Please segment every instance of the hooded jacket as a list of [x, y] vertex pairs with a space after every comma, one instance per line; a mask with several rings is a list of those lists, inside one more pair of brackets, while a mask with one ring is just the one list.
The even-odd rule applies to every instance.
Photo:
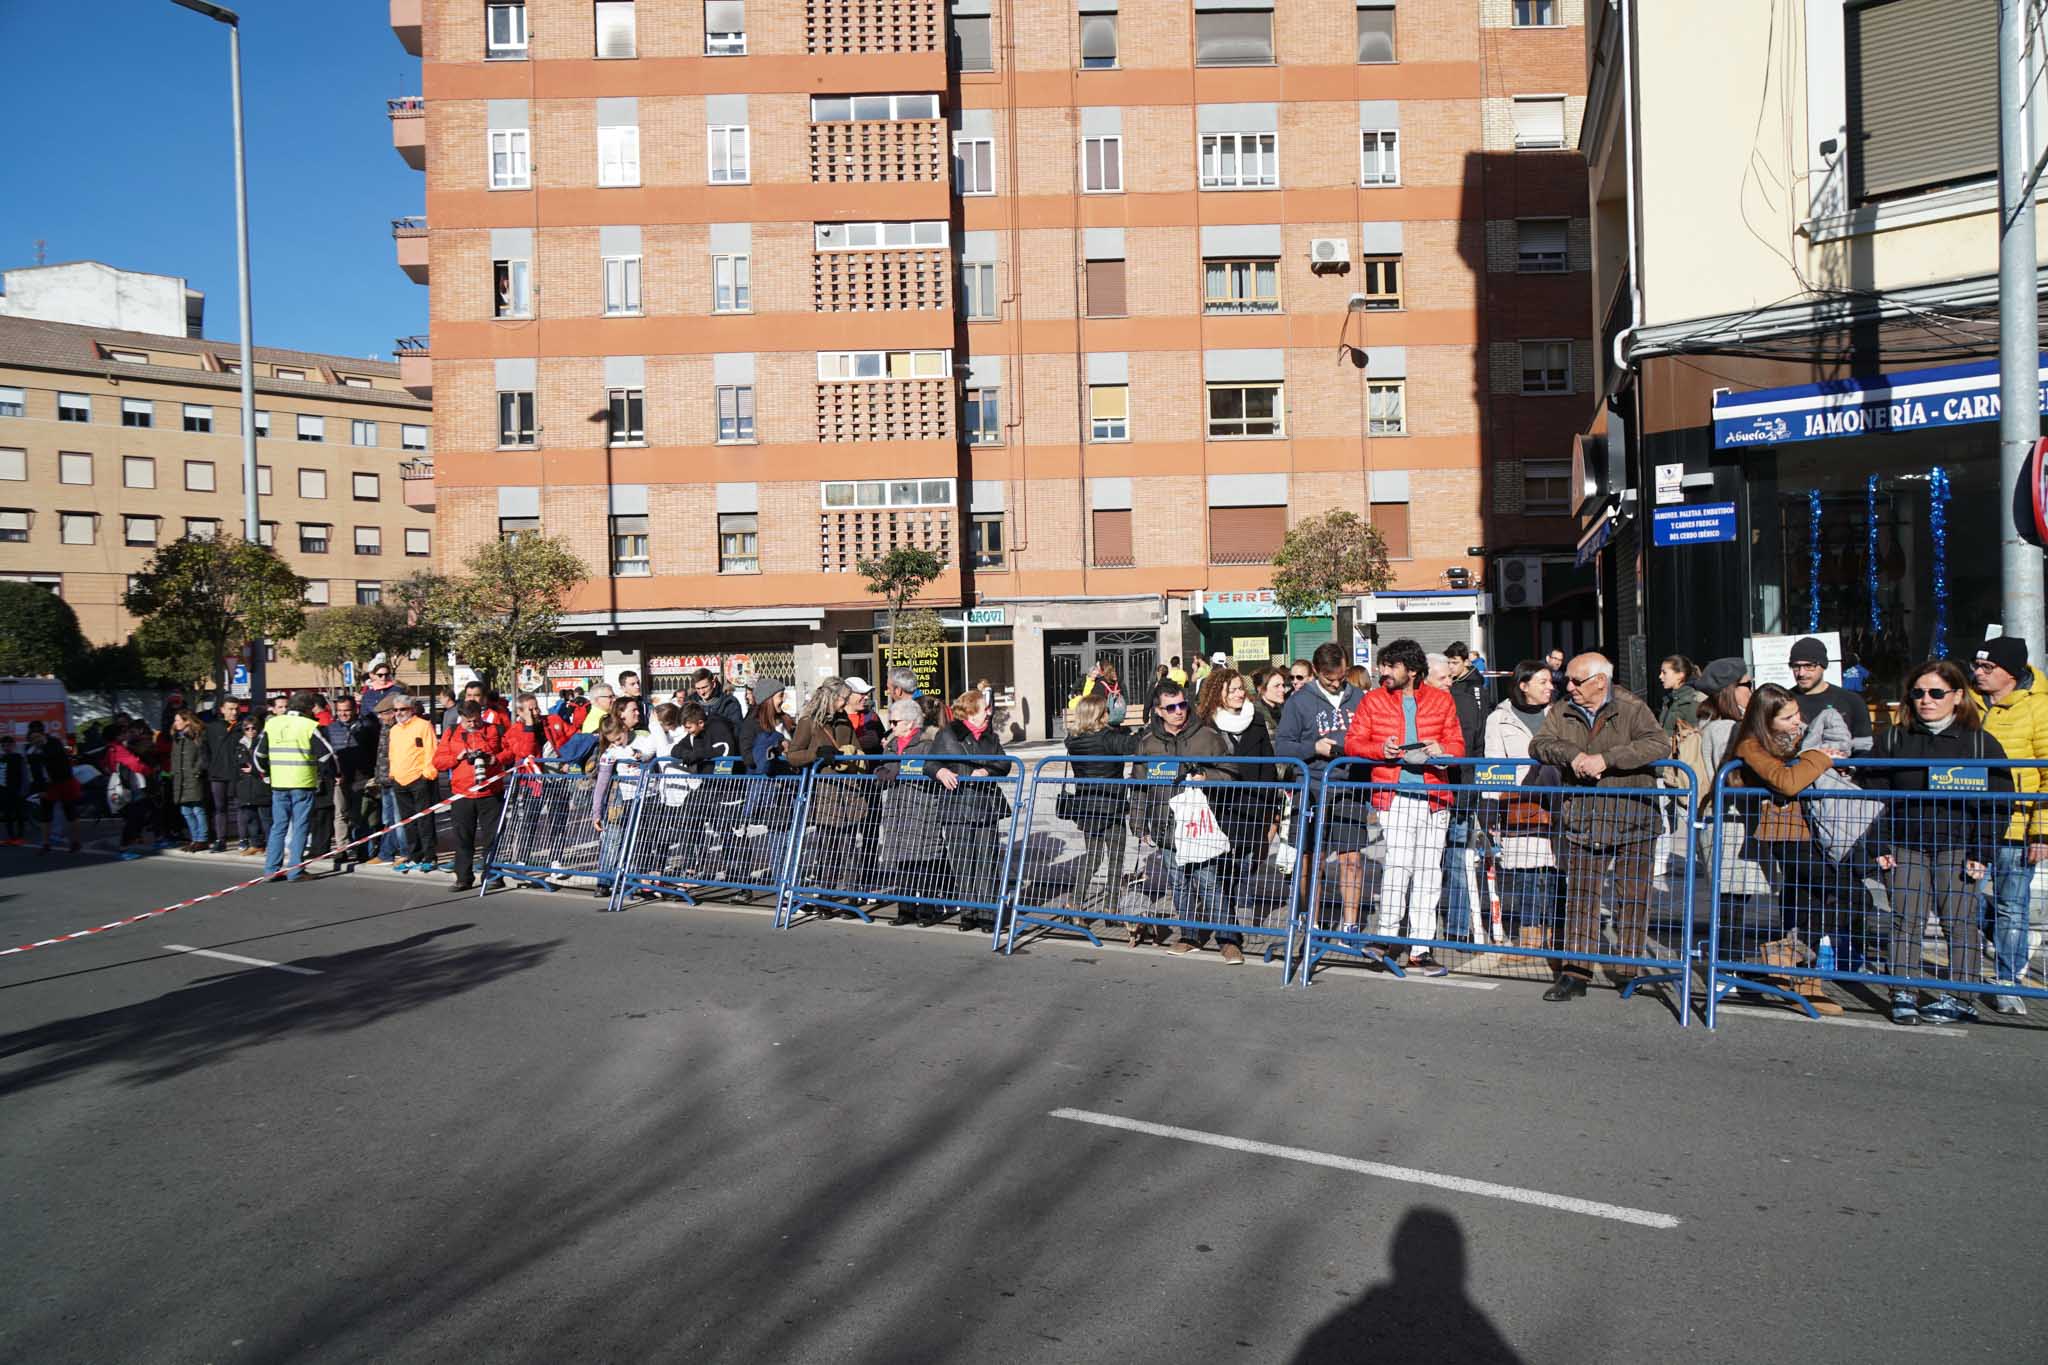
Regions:
[[1272, 738], [1277, 756], [1300, 759], [1308, 765], [1312, 779], [1320, 779], [1330, 760], [1316, 752], [1317, 741], [1326, 739], [1334, 741], [1335, 757], [1344, 755], [1347, 733], [1352, 725], [1354, 714], [1365, 694], [1346, 683], [1335, 698], [1323, 691], [1319, 679], [1312, 677], [1309, 682], [1289, 695], [1282, 709], [1278, 733]]

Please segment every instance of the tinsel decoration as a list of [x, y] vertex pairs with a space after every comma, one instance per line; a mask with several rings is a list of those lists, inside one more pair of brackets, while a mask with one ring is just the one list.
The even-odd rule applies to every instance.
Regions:
[[1871, 473], [1866, 480], [1866, 581], [1869, 603], [1869, 629], [1874, 642], [1882, 633], [1882, 610], [1880, 598], [1877, 504], [1878, 476]]
[[1822, 528], [1822, 499], [1820, 491], [1816, 488], [1808, 492], [1809, 532], [1809, 608], [1807, 630], [1809, 634], [1817, 634], [1821, 628], [1820, 581], [1822, 554], [1821, 540]]
[[1945, 658], [1948, 650], [1947, 631], [1950, 588], [1947, 569], [1947, 520], [1950, 492], [1949, 477], [1942, 466], [1934, 466], [1930, 475], [1930, 525], [1933, 547], [1932, 573], [1934, 620], [1930, 657]]

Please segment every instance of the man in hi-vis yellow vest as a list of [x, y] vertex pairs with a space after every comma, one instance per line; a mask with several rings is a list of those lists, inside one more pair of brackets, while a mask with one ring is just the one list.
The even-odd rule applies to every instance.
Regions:
[[268, 781], [272, 792], [272, 819], [266, 855], [266, 873], [275, 879], [285, 868], [293, 869], [284, 879], [293, 882], [301, 879], [308, 825], [316, 791], [322, 782], [331, 780], [337, 768], [337, 756], [313, 716], [318, 700], [312, 692], [301, 691], [292, 695], [286, 713], [269, 717], [254, 749], [255, 765]]

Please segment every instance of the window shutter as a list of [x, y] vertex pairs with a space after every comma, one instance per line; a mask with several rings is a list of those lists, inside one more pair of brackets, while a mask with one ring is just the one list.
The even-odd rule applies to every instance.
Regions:
[[746, 28], [744, 9], [744, 0], [707, 0], [705, 8], [705, 23], [707, 31], [713, 33], [744, 33]]
[[1132, 513], [1129, 509], [1097, 510], [1092, 512], [1093, 552], [1092, 563], [1097, 566], [1127, 566], [1134, 562], [1133, 544]]
[[1118, 259], [1086, 262], [1087, 315], [1093, 317], [1121, 316], [1127, 314], [1126, 297], [1126, 261]]
[[1521, 99], [1513, 102], [1514, 138], [1516, 148], [1552, 149], [1565, 147], [1564, 102], [1560, 99]]
[[1395, 13], [1392, 7], [1369, 7], [1361, 5], [1357, 10], [1357, 50], [1356, 59], [1358, 63], [1392, 63], [1395, 59]]
[[1375, 502], [1370, 505], [1370, 521], [1383, 537], [1389, 558], [1404, 559], [1411, 557], [1409, 538], [1409, 503]]
[[1283, 506], [1254, 506], [1250, 507], [1213, 507], [1209, 509], [1210, 557], [1212, 563], [1265, 563], [1280, 547], [1287, 529], [1287, 508]]
[[1563, 221], [1524, 221], [1519, 226], [1519, 254], [1523, 256], [1552, 257], [1563, 259], [1567, 250], [1567, 224]]
[[1995, 175], [1998, 155], [1997, 6], [1958, 5], [1946, 0], [1890, 0], [1847, 10], [1846, 44], [1852, 197], [1865, 200]]
[[1196, 14], [1197, 66], [1270, 64], [1274, 61], [1273, 16], [1271, 9], [1201, 12]]
[[596, 35], [596, 55], [601, 58], [632, 58], [635, 54], [635, 14], [633, 0], [597, 0], [595, 7]]
[[1115, 62], [1117, 57], [1116, 20], [1115, 15], [1082, 15], [1080, 22], [1080, 42], [1083, 61]]

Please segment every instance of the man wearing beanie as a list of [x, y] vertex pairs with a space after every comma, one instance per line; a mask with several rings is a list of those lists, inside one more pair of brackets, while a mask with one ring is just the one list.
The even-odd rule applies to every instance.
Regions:
[[1832, 709], [1840, 713], [1849, 724], [1852, 754], [1869, 755], [1873, 745], [1872, 727], [1868, 706], [1859, 694], [1828, 683], [1825, 676], [1828, 659], [1825, 645], [1814, 637], [1804, 637], [1794, 643], [1790, 652], [1790, 664], [1794, 679], [1794, 691], [1803, 718], [1810, 724], [1823, 710]]
[[[2029, 666], [2026, 641], [2011, 635], [1984, 640], [1971, 661], [1972, 680], [1985, 705], [1983, 730], [1998, 740], [2009, 760], [2048, 760], [2048, 680]], [[2018, 985], [2028, 960], [2030, 889], [2035, 864], [2048, 859], [2048, 805], [2019, 804], [1995, 847], [1990, 890], [1996, 980], [2001, 984]], [[2041, 769], [2016, 767], [2011, 774], [2016, 792], [2040, 792], [2045, 788]], [[2023, 1015], [2026, 1011], [2022, 998], [2004, 993], [1992, 997], [1993, 1008], [2000, 1014]]]

